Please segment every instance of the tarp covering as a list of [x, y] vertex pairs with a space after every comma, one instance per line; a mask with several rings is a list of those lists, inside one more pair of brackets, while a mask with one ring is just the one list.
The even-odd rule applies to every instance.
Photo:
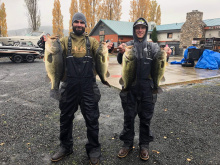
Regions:
[[179, 62], [177, 61], [173, 61], [169, 63], [171, 64], [181, 64], [186, 62], [185, 58], [184, 58]]
[[189, 46], [184, 52], [184, 58], [187, 59], [188, 51], [188, 49], [198, 49], [194, 46]]
[[[195, 68], [208, 69], [212, 70], [216, 70], [220, 68], [220, 53], [212, 51], [213, 50], [205, 49], [203, 52], [203, 53], [199, 59], [195, 67]], [[186, 60], [187, 58], [188, 53], [188, 49], [194, 49], [197, 47], [193, 46], [191, 46], [187, 48], [184, 52], [184, 57], [181, 61], [177, 62], [179, 61], [173, 61], [169, 63], [172, 64], [181, 64], [186, 62], [188, 63], [190, 62]]]
[[216, 70], [220, 68], [220, 53], [212, 51], [212, 50], [205, 49], [202, 55], [199, 59], [195, 67], [195, 68], [208, 69], [212, 70]]
[[180, 64], [188, 62], [186, 61], [188, 53], [188, 49], [198, 49], [194, 46], [189, 46], [184, 52], [184, 57], [180, 62], [176, 61], [173, 61], [169, 63], [172, 64]]

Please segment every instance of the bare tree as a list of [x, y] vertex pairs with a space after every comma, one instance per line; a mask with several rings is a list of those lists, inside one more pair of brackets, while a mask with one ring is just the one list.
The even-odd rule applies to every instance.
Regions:
[[38, 9], [38, 0], [24, 0], [25, 2], [26, 8], [27, 6], [28, 13], [29, 25], [32, 31], [38, 31], [41, 23], [40, 22], [40, 11]]

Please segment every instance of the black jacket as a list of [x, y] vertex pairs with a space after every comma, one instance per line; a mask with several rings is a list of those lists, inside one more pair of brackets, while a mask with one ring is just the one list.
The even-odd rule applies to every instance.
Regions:
[[[134, 40], [132, 40], [126, 43], [127, 46], [132, 45], [134, 45], [134, 48], [136, 53], [135, 55], [137, 59], [138, 64], [137, 65], [137, 74], [139, 78], [150, 77], [147, 75], [146, 77], [146, 74], [150, 74], [151, 68], [151, 64], [155, 54], [160, 50], [160, 48], [157, 43], [149, 42], [147, 40], [148, 25], [147, 21], [143, 18], [139, 18], [138, 20], [134, 22], [133, 31], [133, 36]], [[145, 36], [143, 38], [140, 42], [136, 35], [135, 31], [135, 27], [136, 23], [140, 20], [143, 20], [145, 23], [147, 27]], [[122, 64], [122, 59], [123, 54], [119, 53], [117, 57], [118, 63], [121, 64]], [[148, 65], [145, 65], [146, 64]]]
[[37, 43], [37, 44], [40, 48], [45, 49], [45, 43], [43, 35], [38, 42]]

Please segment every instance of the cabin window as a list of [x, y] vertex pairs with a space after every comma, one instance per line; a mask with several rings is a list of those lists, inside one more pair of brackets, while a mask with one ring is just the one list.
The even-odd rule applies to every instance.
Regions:
[[173, 37], [173, 33], [167, 33], [167, 38], [172, 38]]
[[100, 35], [99, 38], [100, 36], [100, 42], [104, 41], [105, 37], [104, 35]]
[[105, 32], [104, 29], [101, 29], [99, 32], [99, 34], [100, 42], [104, 41], [105, 36]]

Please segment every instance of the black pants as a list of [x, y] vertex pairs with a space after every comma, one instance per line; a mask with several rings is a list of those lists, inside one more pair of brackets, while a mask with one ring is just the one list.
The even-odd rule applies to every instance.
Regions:
[[60, 138], [61, 146], [66, 147], [64, 148], [71, 149], [73, 146], [73, 139], [72, 134], [74, 114], [77, 110], [79, 105], [80, 106], [81, 111], [86, 123], [87, 131], [87, 135], [88, 141], [86, 145], [86, 150], [89, 157], [99, 157], [101, 154], [101, 147], [99, 143], [98, 137], [99, 133], [99, 121], [98, 123], [99, 113], [98, 102], [100, 99], [100, 93], [97, 84], [90, 79], [85, 79], [74, 81], [69, 79], [64, 83], [62, 84], [61, 89], [61, 100], [59, 106], [61, 111], [60, 118]]
[[153, 141], [153, 136], [150, 130], [150, 123], [153, 116], [154, 111], [154, 107], [156, 100], [157, 96], [152, 94], [152, 88], [150, 84], [150, 81], [144, 81], [140, 83], [139, 84], [139, 85], [134, 86], [128, 91], [121, 91], [120, 95], [121, 99], [122, 106], [124, 111], [124, 126], [123, 130], [120, 135], [120, 141], [121, 139], [124, 143], [123, 147], [133, 147], [134, 135], [135, 137], [134, 124], [137, 113], [140, 119], [139, 134], [139, 146], [142, 147], [148, 147], [150, 142]]

